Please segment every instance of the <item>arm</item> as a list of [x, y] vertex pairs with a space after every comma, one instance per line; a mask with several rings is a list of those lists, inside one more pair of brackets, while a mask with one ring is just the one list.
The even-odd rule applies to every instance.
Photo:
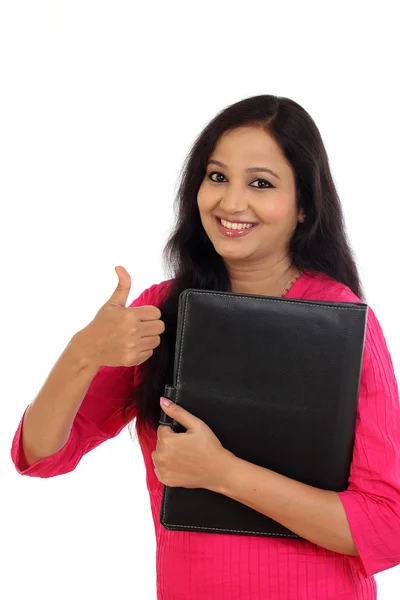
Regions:
[[133, 389], [134, 369], [126, 367], [110, 367], [102, 366], [94, 377], [79, 407], [70, 429], [70, 433], [64, 445], [58, 450], [47, 450], [41, 458], [37, 450], [26, 457], [23, 436], [25, 428], [25, 416], [29, 407], [25, 410], [14, 436], [11, 449], [11, 457], [18, 473], [23, 475], [46, 478], [67, 473], [73, 471], [85, 454], [107, 440], [118, 435], [127, 423], [121, 418], [120, 411], [123, 401]]
[[367, 577], [400, 564], [400, 409], [398, 388], [391, 359], [381, 327], [373, 311], [369, 308], [357, 413], [355, 439], [348, 489], [339, 493], [317, 489], [295, 481], [273, 472], [233, 457], [227, 458], [227, 471], [218, 491], [267, 515], [306, 539], [323, 547], [346, 555], [351, 564]]
[[338, 494], [345, 510], [354, 539], [359, 552], [359, 557], [348, 557], [351, 564], [366, 576], [370, 576], [400, 564], [400, 408], [398, 387], [391, 358], [381, 326], [374, 312], [369, 307], [364, 357], [356, 425], [356, 435], [348, 489]]
[[20, 470], [24, 470], [40, 460], [56, 453], [65, 446], [70, 436], [73, 422], [86, 393], [99, 368], [92, 366], [86, 358], [80, 342], [83, 331], [75, 335], [57, 361], [36, 398], [27, 408], [23, 417], [23, 425], [21, 429], [21, 450], [18, 465]]
[[357, 552], [343, 507], [336, 492], [323, 490], [304, 484], [267, 469], [238, 458], [233, 455], [227, 459], [224, 479], [215, 491], [230, 497], [273, 519], [308, 541], [335, 552], [356, 556]]
[[[50, 477], [70, 472], [76, 467], [83, 455], [93, 449], [106, 440], [117, 435], [127, 423], [123, 421], [120, 412], [123, 403], [133, 389], [135, 368], [128, 367], [93, 366], [83, 329], [75, 335], [53, 368], [36, 398], [25, 410], [12, 441], [11, 457], [18, 473], [25, 475], [41, 477]], [[130, 306], [140, 306], [148, 303], [150, 288], [142, 293]]]

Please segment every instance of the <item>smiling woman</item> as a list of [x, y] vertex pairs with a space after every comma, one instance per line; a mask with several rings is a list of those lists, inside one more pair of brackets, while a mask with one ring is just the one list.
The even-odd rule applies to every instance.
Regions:
[[[297, 204], [295, 179], [292, 167], [273, 137], [261, 126], [246, 126], [230, 130], [221, 136], [207, 164], [207, 169], [197, 195], [197, 200], [202, 224], [217, 253], [223, 257], [234, 291], [246, 291], [249, 281], [249, 273], [258, 293], [269, 294], [275, 290], [271, 285], [271, 274], [275, 269], [280, 277], [287, 275], [284, 271], [290, 267], [291, 261], [288, 250], [288, 242], [292, 237], [298, 223], [304, 223], [304, 212]], [[275, 184], [265, 179], [255, 178], [254, 173], [267, 172]], [[243, 243], [228, 244], [227, 240], [244, 240]], [[223, 171], [212, 171], [212, 165], [219, 165]], [[253, 166], [265, 163], [272, 167]], [[238, 224], [255, 224], [250, 227]], [[242, 269], [245, 260], [246, 269]]]
[[[121, 326], [121, 321], [135, 318], [135, 340], [128, 338], [128, 345], [142, 356], [134, 364], [118, 346], [118, 362], [106, 363], [94, 374], [87, 366], [99, 340], [90, 340], [65, 352], [36, 399], [29, 407], [30, 419], [25, 423], [23, 415], [13, 440], [12, 457], [19, 474], [49, 478], [74, 470], [84, 455], [135, 422], [146, 469], [146, 477], [157, 542], [157, 595], [160, 600], [196, 599], [287, 600], [377, 599], [374, 574], [400, 564], [400, 405], [393, 365], [379, 321], [369, 306], [349, 488], [338, 493], [311, 487], [227, 454], [206, 424], [172, 406], [167, 413], [184, 419], [191, 430], [181, 434], [159, 429], [160, 398], [173, 377], [179, 294], [188, 288], [215, 291], [230, 291], [298, 299], [337, 302], [366, 302], [347, 236], [341, 207], [321, 136], [312, 118], [299, 104], [287, 98], [266, 95], [247, 98], [222, 110], [200, 133], [186, 161], [177, 199], [177, 220], [163, 254], [173, 278], [147, 288], [129, 307], [124, 307], [130, 285], [129, 274], [122, 272], [116, 294], [123, 306], [107, 303], [102, 309], [107, 324], [103, 338], [107, 349], [115, 338], [116, 326], [126, 341], [130, 328]], [[303, 540], [166, 530], [159, 522], [163, 481], [173, 485], [208, 487], [277, 520], [299, 534]], [[24, 455], [23, 430], [29, 439], [36, 441], [36, 448], [58, 447], [54, 454], [43, 452], [39, 461], [27, 461]], [[144, 331], [142, 345], [138, 350], [138, 331]]]

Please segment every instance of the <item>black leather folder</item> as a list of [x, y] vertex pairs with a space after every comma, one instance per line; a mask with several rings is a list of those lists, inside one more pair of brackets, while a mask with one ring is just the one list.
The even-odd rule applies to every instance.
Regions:
[[[164, 395], [204, 421], [213, 431], [224, 447], [240, 458], [320, 489], [339, 491], [347, 490], [354, 443], [355, 425], [368, 307], [365, 303], [329, 302], [188, 289], [181, 293], [179, 301], [173, 382], [165, 387]], [[229, 497], [209, 490], [164, 486], [160, 521], [166, 529], [231, 534], [300, 538], [296, 534], [270, 518]], [[160, 424], [171, 426], [176, 433], [186, 432], [184, 427], [161, 411]]]

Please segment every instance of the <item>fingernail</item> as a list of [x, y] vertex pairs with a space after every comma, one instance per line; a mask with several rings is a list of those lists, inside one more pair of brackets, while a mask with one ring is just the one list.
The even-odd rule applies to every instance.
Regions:
[[167, 407], [172, 403], [171, 401], [164, 397], [161, 397], [161, 401], [162, 405], [166, 406]]

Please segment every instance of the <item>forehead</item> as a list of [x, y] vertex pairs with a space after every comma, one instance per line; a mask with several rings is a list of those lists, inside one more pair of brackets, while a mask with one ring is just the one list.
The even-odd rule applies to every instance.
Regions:
[[228, 168], [243, 168], [255, 166], [267, 166], [277, 171], [279, 175], [284, 174], [292, 170], [280, 147], [272, 136], [261, 127], [241, 127], [224, 133], [219, 139], [210, 158], [215, 158], [226, 164]]

